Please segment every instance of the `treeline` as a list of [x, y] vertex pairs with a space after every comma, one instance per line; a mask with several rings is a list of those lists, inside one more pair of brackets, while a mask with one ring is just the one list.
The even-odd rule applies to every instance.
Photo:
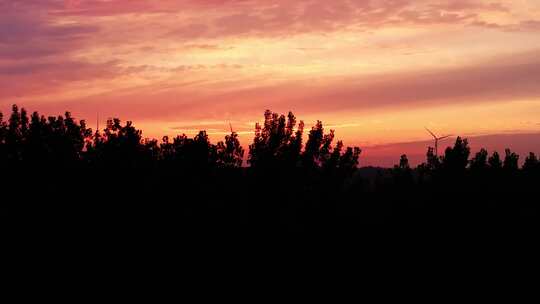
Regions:
[[[484, 147], [472, 155], [467, 139], [457, 137], [454, 145], [446, 148], [442, 156], [435, 155], [433, 147], [429, 147], [426, 154], [426, 160], [415, 168], [411, 168], [406, 155], [402, 155], [398, 164], [387, 170], [386, 175], [375, 180], [376, 191], [387, 191], [434, 192], [453, 194], [464, 193], [475, 193], [483, 195], [485, 199], [496, 193], [518, 193], [537, 192], [536, 185], [540, 179], [540, 162], [535, 153], [530, 152], [523, 162], [522, 166], [519, 165], [519, 155], [509, 149], [505, 149], [505, 153], [502, 157], [496, 150], [490, 154]], [[463, 197], [459, 202], [467, 202], [467, 198]]]
[[[536, 174], [540, 173], [540, 162], [535, 153], [531, 152], [526, 157], [521, 168], [519, 165], [519, 155], [507, 148], [503, 157], [495, 150], [490, 156], [488, 151], [483, 148], [471, 157], [471, 151], [467, 140], [457, 136], [454, 146], [446, 148], [444, 155], [440, 156], [435, 155], [433, 147], [429, 147], [426, 154], [426, 161], [415, 168], [415, 171], [419, 179], [428, 178], [433, 179], [462, 177], [466, 175], [471, 176], [487, 175], [500, 177], [502, 175], [512, 175], [520, 173], [525, 174]], [[394, 166], [393, 171], [396, 176], [406, 177], [411, 176], [412, 170], [410, 166], [406, 155], [402, 155], [400, 159], [399, 164]]]
[[[201, 130], [193, 139], [184, 134], [171, 138], [164, 136], [161, 141], [143, 138], [142, 131], [136, 128], [130, 120], [124, 124], [117, 118], [108, 120], [104, 130], [91, 130], [84, 120], [76, 121], [68, 111], [63, 115], [46, 117], [35, 112], [29, 116], [25, 109], [20, 109], [14, 105], [10, 116], [5, 120], [0, 112], [0, 167], [5, 168], [21, 166], [100, 167], [131, 168], [148, 168], [164, 166], [201, 170], [215, 168], [241, 168], [244, 164], [245, 152], [239, 141], [237, 133], [232, 132], [216, 144], [211, 143], [206, 132]], [[340, 140], [334, 146], [334, 130], [324, 134], [323, 124], [319, 121], [313, 126], [304, 142], [304, 121], [297, 122], [296, 117], [291, 113], [286, 116], [266, 111], [264, 115], [264, 123], [255, 125], [255, 136], [247, 154], [247, 165], [254, 168], [298, 167], [351, 172], [357, 167], [360, 151], [358, 147], [345, 147]]]
[[0, 117], [0, 214], [19, 226], [23, 223], [32, 229], [56, 225], [62, 233], [76, 226], [75, 231], [123, 231], [124, 227], [138, 227], [137, 233], [143, 234], [152, 231], [169, 236], [179, 229], [197, 234], [202, 231], [256, 233], [263, 231], [311, 231], [323, 233], [334, 231], [361, 231], [364, 224], [408, 225], [415, 223], [433, 226], [465, 220], [481, 226], [496, 223], [536, 223], [538, 205], [533, 198], [539, 195], [540, 164], [536, 154], [530, 153], [519, 167], [519, 156], [508, 149], [503, 156], [483, 149], [472, 155], [467, 140], [460, 137], [440, 155], [435, 155], [433, 148], [428, 148], [425, 162], [412, 169], [405, 154], [393, 168], [359, 168], [361, 150], [357, 147], [347, 147], [340, 141], [335, 141], [334, 130], [326, 131], [319, 120], [309, 131], [304, 131], [305, 125], [292, 114], [282, 115], [267, 110], [264, 114], [264, 122], [255, 126], [253, 142], [244, 149], [240, 144], [237, 133], [231, 132], [221, 142], [211, 143], [204, 130], [191, 138], [184, 134], [159, 140], [143, 138], [143, 133], [130, 122], [123, 123], [118, 119], [108, 120], [104, 130], [91, 130], [84, 120], [77, 120], [68, 112], [61, 116], [47, 117], [14, 106], [9, 117]]
[[[108, 166], [132, 168], [142, 168], [160, 165], [194, 168], [238, 168], [244, 166], [259, 168], [285, 168], [289, 167], [316, 168], [324, 170], [340, 169], [351, 174], [358, 166], [361, 149], [357, 147], [345, 147], [342, 141], [334, 142], [335, 134], [333, 129], [325, 134], [322, 121], [318, 121], [309, 131], [305, 140], [303, 121], [298, 121], [291, 111], [287, 116], [272, 112], [268, 110], [264, 113], [264, 122], [255, 126], [253, 143], [248, 147], [247, 158], [244, 148], [240, 144], [237, 133], [232, 132], [216, 144], [211, 143], [205, 131], [201, 131], [191, 139], [184, 134], [171, 138], [164, 136], [161, 141], [153, 139], [143, 138], [142, 131], [136, 128], [130, 120], [124, 124], [117, 118], [109, 119], [104, 130], [93, 130], [87, 127], [85, 120], [76, 121], [68, 111], [63, 115], [46, 117], [35, 111], [29, 116], [26, 110], [13, 105], [11, 114], [6, 120], [0, 111], [0, 168], [23, 165], [86, 166]], [[539, 170], [540, 164], [537, 156], [531, 152], [525, 159], [520, 169], [518, 155], [507, 148], [503, 157], [495, 151], [490, 156], [484, 148], [472, 156], [467, 140], [458, 137], [453, 147], [448, 147], [442, 156], [435, 155], [432, 147], [427, 148], [426, 161], [415, 168], [420, 175], [439, 174], [456, 174], [462, 171], [480, 172], [485, 171], [496, 172], [500, 170], [509, 172], [521, 169], [528, 172]], [[405, 172], [411, 170], [406, 155], [402, 155], [394, 170]]]

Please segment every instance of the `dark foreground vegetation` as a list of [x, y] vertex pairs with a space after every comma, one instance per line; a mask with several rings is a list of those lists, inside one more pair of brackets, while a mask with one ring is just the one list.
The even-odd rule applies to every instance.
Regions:
[[68, 112], [59, 117], [44, 117], [13, 106], [11, 116], [3, 118], [0, 113], [0, 172], [1, 214], [4, 231], [68, 235], [75, 238], [100, 232], [106, 233], [109, 238], [140, 237], [161, 237], [175, 233], [196, 235], [202, 233], [225, 235], [261, 235], [278, 232], [293, 232], [322, 234], [343, 233], [367, 234], [381, 230], [433, 232], [434, 228], [450, 232], [474, 227], [479, 231], [507, 233], [517, 227], [537, 227], [540, 167], [536, 154], [529, 154], [520, 168], [518, 164], [519, 156], [509, 150], [503, 156], [482, 150], [472, 156], [466, 139], [460, 138], [439, 157], [429, 147], [426, 162], [413, 169], [409, 165], [405, 154], [394, 168], [358, 168], [361, 151], [358, 147], [345, 147], [341, 141], [335, 142], [333, 130], [326, 133], [320, 121], [305, 133], [303, 121], [298, 122], [292, 112], [286, 116], [266, 111], [263, 125], [256, 124], [253, 143], [244, 151], [234, 131], [218, 144], [210, 143], [204, 130], [191, 139], [185, 135], [157, 140], [143, 139], [142, 134], [131, 122], [123, 123], [117, 119], [109, 120], [104, 130], [91, 130], [83, 120], [77, 121]]

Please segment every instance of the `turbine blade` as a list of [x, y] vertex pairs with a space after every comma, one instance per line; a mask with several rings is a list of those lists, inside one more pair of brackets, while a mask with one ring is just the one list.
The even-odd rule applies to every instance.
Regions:
[[437, 139], [436, 135], [432, 132], [426, 127], [425, 126], [426, 131], [427, 131], [436, 139]]
[[447, 136], [443, 136], [437, 139], [441, 140], [444, 139], [445, 139], [454, 135], [445, 135]]

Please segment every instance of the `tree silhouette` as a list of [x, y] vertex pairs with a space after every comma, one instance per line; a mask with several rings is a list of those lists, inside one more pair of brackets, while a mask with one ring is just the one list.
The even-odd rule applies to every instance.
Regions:
[[358, 147], [347, 147], [345, 153], [342, 154], [340, 158], [339, 164], [339, 168], [343, 171], [349, 174], [356, 170], [359, 164], [359, 158], [361, 153], [361, 149]]
[[492, 170], [497, 170], [502, 169], [503, 164], [497, 151], [494, 151], [492, 155], [493, 156], [490, 156], [488, 160], [489, 168]]
[[320, 164], [321, 160], [320, 158], [323, 151], [321, 151], [321, 146], [323, 145], [323, 141], [326, 140], [326, 144], [329, 145], [328, 140], [331, 144], [331, 140], [334, 138], [327, 135], [325, 139], [323, 126], [321, 121], [317, 121], [316, 125], [312, 127], [309, 133], [308, 139], [306, 143], [305, 150], [303, 156], [302, 163], [304, 167], [310, 167], [308, 168], [316, 167]]
[[217, 149], [217, 156], [218, 166], [222, 167], [229, 168], [241, 167], [243, 160], [244, 150], [241, 146], [236, 132], [233, 132], [225, 137], [225, 142], [218, 142], [216, 149]]
[[3, 113], [0, 112], [0, 168], [6, 167], [8, 159], [7, 142], [8, 127], [5, 121], [4, 120]]
[[358, 164], [358, 160], [361, 150], [356, 147], [348, 147], [343, 152], [344, 144], [339, 140], [335, 147], [333, 145], [335, 134], [333, 130], [326, 134], [324, 134], [323, 122], [319, 121], [311, 129], [303, 151], [302, 148], [304, 124], [301, 120], [295, 131], [296, 123], [296, 118], [290, 111], [287, 117], [267, 110], [264, 115], [265, 120], [263, 126], [256, 124], [255, 129], [255, 136], [253, 142], [250, 146], [248, 163], [253, 167], [258, 168], [286, 168], [299, 167], [315, 169], [322, 168], [327, 171], [339, 168], [345, 171], [353, 170]]
[[434, 171], [440, 168], [441, 165], [441, 161], [439, 157], [435, 155], [433, 147], [428, 147], [428, 149], [426, 155], [427, 162], [425, 168], [426, 170], [430, 171]]
[[515, 172], [517, 171], [519, 167], [518, 162], [520, 157], [509, 149], [505, 149], [505, 158], [503, 163], [503, 167], [506, 171], [511, 172]]
[[467, 139], [461, 139], [461, 137], [457, 137], [456, 141], [453, 148], [449, 147], [445, 150], [445, 154], [443, 158], [442, 167], [447, 170], [453, 173], [463, 173], [467, 167], [469, 163], [470, 148], [469, 148]]
[[83, 151], [85, 148], [85, 142], [91, 137], [91, 130], [87, 129], [84, 120], [77, 122], [68, 111], [64, 116], [50, 117], [46, 118], [34, 112], [29, 119], [27, 113], [24, 108], [19, 111], [18, 107], [14, 104], [8, 124], [0, 120], [0, 149], [3, 163], [12, 166], [16, 164], [22, 164], [26, 166], [31, 166], [35, 168], [49, 166], [79, 166], [83, 157]]
[[394, 166], [393, 170], [394, 184], [403, 191], [406, 188], [411, 187], [414, 181], [413, 179], [412, 170], [409, 164], [408, 158], [404, 153], [400, 158], [399, 164]]
[[471, 170], [478, 172], [478, 171], [482, 171], [488, 168], [488, 151], [482, 148], [479, 152], [477, 152], [470, 162], [470, 166]]
[[6, 144], [7, 160], [8, 164], [14, 164], [19, 162], [23, 160], [22, 152], [24, 140], [28, 129], [28, 121], [27, 117], [26, 112], [23, 108], [20, 112], [16, 105], [12, 105], [12, 112], [8, 122], [8, 127], [5, 140]]
[[100, 156], [99, 161], [106, 165], [104, 166], [130, 168], [136, 168], [142, 165], [144, 150], [144, 146], [142, 142], [142, 131], [135, 128], [131, 121], [127, 121], [125, 125], [122, 125], [119, 118], [108, 119], [103, 135], [103, 141], [97, 142], [95, 148]]
[[188, 138], [185, 134], [179, 135], [174, 138], [172, 143], [169, 142], [168, 137], [164, 137], [161, 145], [161, 149], [163, 154], [163, 158], [173, 164], [174, 166], [184, 168], [195, 168], [204, 169], [214, 165], [217, 158], [217, 152], [215, 146], [211, 145], [208, 139], [208, 137], [205, 131], [201, 131], [193, 138]]
[[535, 153], [531, 152], [530, 152], [529, 156], [525, 158], [525, 160], [523, 166], [523, 170], [527, 172], [531, 172], [536, 171], [540, 169], [540, 163]]
[[300, 154], [302, 146], [302, 138], [304, 125], [301, 121], [295, 134], [294, 129], [296, 125], [296, 117], [290, 112], [286, 118], [282, 115], [266, 110], [264, 114], [265, 121], [262, 127], [258, 122], [255, 127], [255, 138], [249, 148], [249, 157], [248, 162], [252, 167], [267, 168], [271, 168], [277, 166], [295, 166]]
[[402, 156], [401, 154], [399, 165], [394, 168], [396, 168], [402, 170], [406, 170], [406, 171], [410, 170], [410, 167], [408, 159], [406, 155], [404, 153]]

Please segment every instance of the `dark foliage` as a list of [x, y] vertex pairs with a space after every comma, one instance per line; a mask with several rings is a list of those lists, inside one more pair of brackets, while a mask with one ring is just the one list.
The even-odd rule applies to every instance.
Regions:
[[426, 162], [412, 169], [404, 154], [392, 169], [358, 168], [361, 151], [358, 147], [345, 147], [342, 141], [335, 141], [334, 129], [326, 131], [319, 120], [304, 138], [304, 124], [291, 113], [283, 115], [269, 111], [264, 112], [264, 123], [255, 125], [255, 135], [246, 159], [236, 132], [232, 132], [216, 144], [211, 143], [206, 132], [202, 131], [192, 138], [184, 134], [160, 140], [145, 139], [142, 132], [131, 122], [122, 123], [119, 119], [110, 119], [103, 130], [90, 130], [84, 120], [76, 121], [69, 112], [56, 117], [44, 117], [35, 112], [29, 118], [26, 110], [13, 106], [11, 115], [6, 121], [0, 112], [0, 168], [3, 214], [14, 220], [25, 220], [44, 227], [61, 223], [57, 228], [61, 230], [88, 225], [96, 229], [118, 225], [150, 230], [173, 231], [181, 224], [183, 231], [199, 231], [261, 233], [279, 230], [327, 233], [334, 231], [359, 231], [368, 224], [403, 225], [413, 222], [425, 225], [440, 225], [457, 220], [480, 224], [535, 222], [537, 206], [529, 197], [539, 191], [537, 185], [540, 174], [540, 163], [534, 152], [527, 156], [521, 169], [518, 155], [507, 149], [503, 160], [496, 151], [490, 157], [487, 150], [482, 149], [471, 158], [467, 139], [457, 138], [453, 146], [447, 148], [442, 156], [435, 155], [433, 147], [427, 149]]

